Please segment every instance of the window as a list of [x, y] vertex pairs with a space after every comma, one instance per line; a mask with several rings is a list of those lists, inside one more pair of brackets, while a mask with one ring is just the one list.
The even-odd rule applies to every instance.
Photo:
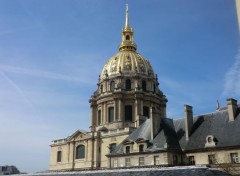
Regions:
[[132, 80], [128, 79], [126, 81], [126, 90], [129, 91], [131, 90], [131, 81]]
[[114, 107], [109, 107], [108, 110], [108, 118], [109, 122], [113, 122], [114, 120]]
[[211, 143], [213, 141], [211, 136], [207, 138], [208, 143]]
[[146, 91], [146, 81], [144, 79], [142, 82], [142, 90], [145, 91]]
[[98, 110], [98, 125], [102, 124], [101, 123], [101, 110]]
[[159, 165], [160, 161], [159, 160], [159, 156], [154, 156], [154, 165]]
[[115, 148], [116, 146], [116, 143], [113, 143], [109, 145], [109, 149], [111, 153]]
[[139, 166], [144, 166], [144, 157], [139, 157]]
[[129, 41], [130, 40], [130, 36], [128, 35], [126, 35], [126, 40]]
[[113, 161], [113, 166], [114, 168], [118, 167], [118, 161], [119, 160], [115, 159]]
[[58, 151], [57, 154], [57, 162], [61, 162], [62, 155], [62, 151]]
[[83, 145], [79, 145], [76, 149], [76, 159], [81, 159], [85, 158], [85, 146]]
[[178, 163], [178, 159], [177, 155], [173, 155], [173, 165], [177, 165]]
[[126, 152], [127, 154], [130, 153], [130, 146], [126, 146], [125, 150], [126, 148]]
[[125, 161], [125, 166], [128, 167], [132, 164], [131, 163], [130, 158], [126, 158]]
[[129, 106], [125, 106], [125, 121], [132, 121], [132, 106], [128, 105]]
[[154, 83], [153, 88], [153, 93], [156, 93], [156, 85]]
[[145, 106], [143, 108], [143, 116], [148, 117], [149, 117], [149, 107]]
[[115, 86], [115, 82], [113, 81], [111, 81], [110, 86], [110, 91], [113, 92], [114, 92]]
[[144, 145], [142, 144], [140, 145], [139, 146], [139, 152], [143, 152], [144, 150]]
[[100, 88], [100, 92], [103, 93], [103, 85], [101, 85]]
[[195, 165], [195, 161], [194, 156], [189, 156], [189, 164], [191, 165]]
[[238, 154], [239, 153], [230, 153], [231, 161], [233, 163], [239, 163]]
[[209, 164], [214, 164], [215, 162], [215, 155], [208, 155], [208, 158]]

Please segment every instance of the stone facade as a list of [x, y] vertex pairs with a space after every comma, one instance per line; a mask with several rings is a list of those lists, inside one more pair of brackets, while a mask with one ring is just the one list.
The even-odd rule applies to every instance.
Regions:
[[162, 166], [185, 165], [205, 165], [223, 163], [238, 163], [240, 152], [240, 121], [239, 108], [236, 100], [232, 99], [227, 99], [227, 106], [224, 108], [218, 108], [216, 112], [193, 117], [192, 107], [188, 105], [184, 106], [185, 118], [175, 120], [166, 118], [166, 105], [167, 101], [166, 97], [160, 89], [157, 75], [154, 72], [149, 61], [143, 58], [140, 54], [136, 52], [137, 48], [133, 38], [133, 29], [129, 27], [128, 8], [126, 11], [126, 24], [122, 31], [122, 41], [119, 47], [119, 52], [108, 60], [99, 76], [97, 89], [90, 98], [91, 115], [90, 124], [90, 132], [79, 130], [67, 138], [53, 141], [51, 145], [51, 157], [49, 170], [53, 171], [60, 170], [87, 170], [92, 169], [115, 168], [151, 166], [158, 165]]

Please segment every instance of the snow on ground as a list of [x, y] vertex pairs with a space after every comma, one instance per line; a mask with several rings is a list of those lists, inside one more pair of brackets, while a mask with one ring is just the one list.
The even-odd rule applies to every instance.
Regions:
[[223, 176], [228, 175], [222, 172], [202, 166], [179, 166], [175, 167], [169, 167], [149, 168], [140, 168], [122, 169], [104, 170], [86, 171], [82, 171], [62, 172], [57, 172], [41, 173], [21, 174], [17, 176], [60, 176], [69, 176], [73, 175], [78, 176], [76, 175], [95, 176], [124, 176], [142, 176], [140, 175], [149, 176], [187, 176], [195, 176], [216, 175], [221, 175]]

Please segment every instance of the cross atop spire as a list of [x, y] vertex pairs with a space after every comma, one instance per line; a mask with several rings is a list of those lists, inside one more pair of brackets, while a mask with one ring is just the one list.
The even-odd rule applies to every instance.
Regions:
[[130, 28], [129, 23], [128, 10], [128, 4], [126, 4], [126, 18], [125, 25], [125, 29], [129, 29]]

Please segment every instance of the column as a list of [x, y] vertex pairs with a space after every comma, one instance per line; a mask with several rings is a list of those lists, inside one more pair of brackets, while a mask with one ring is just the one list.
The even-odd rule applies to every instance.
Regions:
[[136, 120], [134, 121], [139, 120], [138, 117], [139, 114], [138, 109], [139, 109], [138, 106], [139, 106], [138, 103], [138, 99], [136, 99], [135, 102], [135, 115], [134, 120]]
[[138, 104], [139, 100], [137, 98], [135, 101], [134, 107], [135, 105], [135, 113], [133, 121], [135, 122], [135, 127], [138, 127], [140, 123], [139, 120], [140, 120], [139, 117], [139, 102]]
[[143, 100], [141, 100], [141, 105], [140, 110], [141, 114], [139, 115], [143, 115]]
[[91, 121], [90, 123], [91, 129], [91, 131], [93, 131], [95, 122], [94, 121], [94, 114], [93, 110], [94, 112], [93, 108], [94, 109], [92, 105], [91, 108], [90, 115], [91, 119], [90, 117]]
[[118, 107], [119, 105], [118, 110], [118, 115], [119, 113], [118, 119], [119, 121], [123, 121], [122, 117], [123, 119], [122, 114], [122, 101], [120, 98], [119, 100]]
[[103, 102], [101, 105], [101, 125], [104, 124], [104, 120], [103, 117], [104, 119], [103, 106]]
[[108, 104], [104, 103], [104, 115], [105, 123], [108, 123], [108, 112], [107, 105]]
[[118, 113], [117, 115], [117, 99], [114, 99], [114, 121], [117, 121], [118, 118], [117, 117]]

